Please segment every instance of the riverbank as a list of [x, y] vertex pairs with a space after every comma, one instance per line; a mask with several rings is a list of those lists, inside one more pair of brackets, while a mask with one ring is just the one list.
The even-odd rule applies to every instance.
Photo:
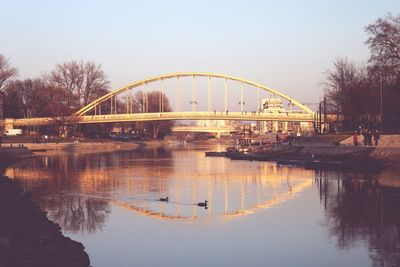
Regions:
[[0, 147], [0, 213], [2, 218], [0, 221], [0, 267], [40, 266], [45, 267], [50, 266], [86, 267], [90, 265], [89, 256], [84, 250], [82, 243], [74, 241], [67, 237], [63, 236], [61, 229], [58, 225], [47, 218], [46, 213], [42, 211], [36, 203], [31, 200], [29, 192], [23, 192], [22, 188], [14, 181], [2, 175], [3, 172], [6, 167], [20, 160], [31, 157], [32, 153], [25, 147]]
[[99, 152], [103, 151], [116, 150], [132, 150], [138, 148], [141, 144], [130, 142], [81, 142], [71, 142], [53, 143], [49, 142], [35, 143], [25, 143], [21, 144], [9, 143], [3, 143], [2, 146], [4, 148], [15, 147], [16, 145], [20, 145], [34, 152], [36, 151], [59, 150], [79, 151], [88, 150]]
[[[400, 146], [389, 146], [383, 145], [377, 146], [349, 145], [348, 141], [349, 137], [333, 135], [334, 136], [315, 136], [308, 138], [304, 137], [299, 141], [291, 145], [287, 144], [274, 144], [268, 145], [256, 151], [245, 153], [234, 152], [232, 153], [226, 153], [228, 157], [235, 160], [255, 160], [276, 161], [282, 164], [305, 166], [311, 168], [324, 168], [345, 169], [357, 171], [361, 171], [378, 170], [384, 168], [398, 168], [400, 165]], [[390, 140], [395, 144], [400, 143], [400, 136], [390, 136]], [[381, 142], [385, 144], [388, 142]]]

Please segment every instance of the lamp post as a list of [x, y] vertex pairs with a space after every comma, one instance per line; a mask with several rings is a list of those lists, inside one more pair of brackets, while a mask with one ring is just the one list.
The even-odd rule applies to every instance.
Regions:
[[324, 96], [323, 101], [323, 114], [324, 118], [323, 123], [324, 127], [323, 125], [323, 131], [324, 133], [327, 132], [326, 126], [327, 116], [327, 107], [326, 96]]
[[192, 106], [192, 112], [195, 112], [196, 110], [196, 105], [199, 103], [197, 101], [193, 100], [189, 101], [189, 102]]
[[320, 101], [319, 103], [319, 107], [318, 114], [319, 112], [318, 116], [319, 114], [318, 118], [319, 121], [318, 125], [320, 135], [322, 132], [322, 101]]
[[244, 109], [244, 107], [246, 103], [243, 101], [239, 101], [238, 105], [239, 103], [240, 106], [241, 112], [243, 115]]
[[381, 131], [383, 131], [383, 87], [382, 74], [380, 74], [380, 115]]

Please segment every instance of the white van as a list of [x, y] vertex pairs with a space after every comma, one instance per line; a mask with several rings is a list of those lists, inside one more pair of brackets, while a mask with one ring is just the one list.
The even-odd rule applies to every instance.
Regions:
[[21, 136], [22, 134], [22, 129], [11, 129], [7, 130], [4, 134], [4, 136]]

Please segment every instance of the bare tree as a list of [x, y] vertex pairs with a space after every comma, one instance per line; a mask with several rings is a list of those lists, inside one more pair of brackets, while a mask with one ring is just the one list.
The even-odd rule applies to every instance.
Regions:
[[[376, 90], [372, 86], [367, 71], [366, 66], [357, 64], [346, 59], [338, 58], [334, 62], [334, 69], [327, 71], [326, 79], [323, 83], [325, 88], [331, 112], [344, 115], [345, 118], [355, 124], [364, 123], [368, 123], [372, 120], [376, 120], [377, 111]], [[352, 127], [356, 125], [348, 125]]]
[[400, 71], [400, 15], [396, 16], [392, 16], [389, 12], [384, 18], [379, 18], [373, 23], [367, 26], [365, 30], [369, 37], [366, 42], [370, 49], [371, 53], [370, 62], [374, 68], [380, 72], [380, 74], [393, 75], [399, 75]]
[[381, 122], [386, 129], [391, 128], [400, 128], [400, 107], [398, 104], [400, 100], [400, 14], [395, 16], [389, 13], [382, 18], [378, 18], [375, 22], [366, 27], [365, 31], [369, 36], [366, 42], [370, 49], [371, 53], [369, 64], [369, 77], [372, 83], [375, 87], [375, 91], [380, 93], [376, 98], [380, 100], [380, 104], [382, 120]]
[[[134, 99], [134, 112], [141, 112], [158, 113], [161, 109], [160, 105], [160, 101], [162, 101], [163, 112], [169, 112], [173, 110], [170, 106], [168, 98], [164, 94], [159, 91], [155, 91], [149, 92], [145, 94], [145, 102], [143, 99], [143, 93], [144, 92], [140, 91], [135, 94]], [[144, 128], [147, 134], [151, 135], [152, 139], [162, 138], [171, 131], [171, 127], [174, 125], [173, 121], [156, 121], [152, 122], [144, 122], [137, 125]]]
[[8, 59], [5, 58], [3, 54], [0, 54], [0, 91], [3, 91], [6, 83], [9, 79], [16, 76], [17, 74], [17, 69], [11, 66], [8, 60]]
[[57, 87], [65, 91], [66, 95], [66, 100], [71, 109], [75, 110], [89, 103], [109, 90], [109, 82], [105, 74], [100, 65], [93, 62], [73, 61], [57, 65], [55, 70], [54, 70], [46, 77], [51, 84], [55, 87]]
[[15, 117], [22, 117], [26, 118], [31, 117], [66, 116], [70, 116], [71, 111], [67, 105], [65, 92], [61, 89], [56, 87], [53, 87], [44, 80], [40, 78], [36, 78], [34, 79], [16, 80], [9, 83], [6, 88], [5, 91], [7, 103], [7, 109], [10, 114], [20, 114]]
[[348, 100], [347, 99], [348, 97], [346, 93], [348, 92], [351, 85], [355, 83], [357, 75], [357, 68], [355, 64], [351, 62], [346, 58], [336, 58], [333, 64], [334, 65], [333, 69], [326, 72], [326, 78], [323, 84], [326, 91], [330, 106], [331, 111], [342, 113], [346, 109], [345, 107]]
[[92, 62], [87, 62], [84, 66], [84, 70], [85, 76], [84, 83], [80, 94], [83, 105], [87, 105], [92, 101], [101, 96], [108, 91], [110, 82], [108, 81], [106, 76], [100, 65], [98, 65]]

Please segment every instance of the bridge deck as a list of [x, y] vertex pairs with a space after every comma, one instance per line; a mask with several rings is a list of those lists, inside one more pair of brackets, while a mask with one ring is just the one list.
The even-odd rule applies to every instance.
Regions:
[[86, 124], [114, 122], [152, 121], [183, 120], [229, 120], [252, 121], [283, 121], [306, 122], [310, 122], [314, 121], [314, 114], [298, 113], [292, 113], [288, 112], [284, 113], [275, 113], [233, 112], [165, 112], [163, 113], [143, 113], [121, 114], [92, 115], [78, 116], [74, 116], [63, 118], [49, 118], [51, 117], [41, 118], [13, 119], [0, 120], [0, 125], [6, 125], [7, 123], [11, 123], [15, 126], [40, 126], [56, 124], [57, 121], [63, 121], [67, 124]]

